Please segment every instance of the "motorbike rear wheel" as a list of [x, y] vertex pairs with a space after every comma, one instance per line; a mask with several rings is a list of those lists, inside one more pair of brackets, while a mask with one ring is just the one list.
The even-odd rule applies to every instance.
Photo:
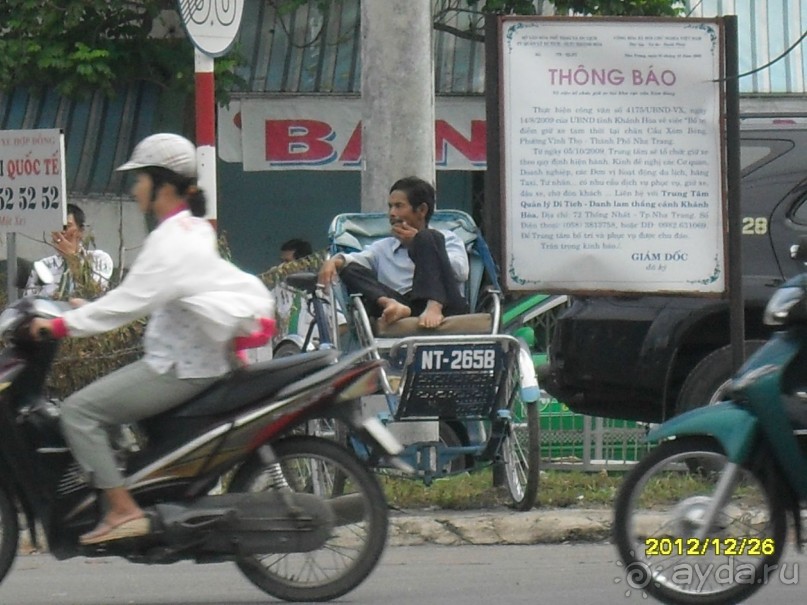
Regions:
[[715, 440], [700, 436], [681, 438], [665, 442], [654, 449], [626, 476], [616, 499], [613, 533], [626, 577], [627, 592], [648, 593], [664, 603], [699, 605], [739, 603], [763, 586], [778, 570], [776, 565], [784, 550], [786, 535], [785, 501], [774, 469], [737, 467], [737, 474], [724, 492], [723, 503], [707, 528], [705, 518], [719, 491], [718, 483], [730, 469], [728, 460]]
[[[251, 582], [270, 595], [288, 601], [326, 601], [342, 596], [358, 586], [370, 573], [379, 561], [386, 543], [388, 526], [388, 509], [383, 492], [375, 476], [348, 450], [328, 439], [309, 436], [294, 436], [271, 444], [290, 488], [297, 492], [317, 494], [327, 501], [339, 497], [338, 520], [328, 541], [320, 548], [311, 552], [266, 554], [240, 557], [237, 561], [238, 567]], [[230, 492], [255, 492], [273, 489], [268, 466], [256, 458], [246, 462], [234, 477]]]

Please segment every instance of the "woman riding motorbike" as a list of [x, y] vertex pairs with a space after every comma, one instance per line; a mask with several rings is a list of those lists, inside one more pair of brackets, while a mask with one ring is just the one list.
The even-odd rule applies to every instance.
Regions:
[[259, 318], [274, 315], [271, 295], [258, 278], [242, 272], [219, 256], [215, 231], [205, 218], [205, 194], [196, 187], [197, 167], [196, 149], [189, 140], [171, 133], [150, 135], [136, 146], [130, 159], [116, 170], [135, 171], [136, 179], [131, 192], [143, 214], [153, 214], [158, 222], [120, 286], [96, 301], [81, 305], [54, 320], [38, 318], [31, 323], [31, 334], [36, 338], [46, 333], [56, 338], [93, 335], [111, 330], [150, 314], [150, 319], [144, 338], [144, 357], [102, 378], [68, 397], [62, 405], [62, 428], [75, 457], [96, 487], [104, 492], [106, 502], [105, 515], [94, 529], [80, 537], [81, 544], [93, 544], [146, 534], [151, 530], [148, 519], [128, 490], [109, 443], [107, 427], [134, 422], [163, 412], [199, 393], [233, 368], [233, 339], [258, 327]]

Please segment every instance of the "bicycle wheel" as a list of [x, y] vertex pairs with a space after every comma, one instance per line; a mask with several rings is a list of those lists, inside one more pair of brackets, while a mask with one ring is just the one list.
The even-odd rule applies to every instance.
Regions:
[[[318, 550], [295, 553], [272, 553], [239, 557], [236, 561], [239, 568], [252, 583], [274, 597], [289, 601], [326, 601], [342, 596], [356, 587], [367, 577], [379, 561], [386, 543], [388, 524], [388, 509], [381, 487], [373, 474], [353, 455], [343, 447], [323, 438], [296, 436], [276, 442], [272, 446], [289, 486], [296, 492], [313, 493], [332, 501], [338, 520], [328, 541]], [[234, 479], [231, 491], [254, 492], [272, 489], [269, 468], [256, 457], [245, 464]], [[334, 493], [334, 480], [340, 475], [345, 478], [344, 484]]]
[[540, 476], [540, 445], [538, 408], [536, 402], [524, 402], [520, 395], [520, 382], [516, 380], [512, 387], [511, 421], [507, 435], [502, 443], [502, 452], [505, 481], [511, 500], [511, 505], [514, 509], [522, 511], [530, 510], [536, 502]]
[[[686, 437], [663, 443], [653, 450], [628, 474], [620, 490], [615, 505], [614, 538], [625, 568], [627, 583], [631, 590], [643, 591], [666, 603], [699, 605], [739, 603], [767, 582], [783, 552], [786, 534], [786, 513], [775, 471], [770, 468], [751, 469], [730, 465], [721, 448], [713, 439], [705, 437]], [[737, 472], [723, 493], [725, 504], [717, 511], [713, 521], [707, 528], [705, 517], [717, 494], [718, 483], [723, 477], [725, 485], [735, 467]]]

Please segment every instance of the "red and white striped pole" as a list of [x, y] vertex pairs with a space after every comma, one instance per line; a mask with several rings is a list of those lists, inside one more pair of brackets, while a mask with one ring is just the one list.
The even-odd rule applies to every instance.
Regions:
[[200, 188], [204, 191], [207, 202], [207, 217], [215, 228], [217, 223], [217, 186], [216, 163], [216, 119], [214, 64], [214, 58], [195, 48], [195, 97], [196, 131], [198, 183]]

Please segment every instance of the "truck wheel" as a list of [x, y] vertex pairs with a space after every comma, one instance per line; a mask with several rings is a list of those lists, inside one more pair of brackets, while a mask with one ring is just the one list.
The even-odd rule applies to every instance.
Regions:
[[[680, 414], [695, 408], [716, 403], [722, 400], [723, 392], [732, 375], [732, 364], [731, 345], [726, 345], [714, 351], [705, 357], [694, 367], [685, 380], [679, 393], [676, 403], [676, 414]], [[745, 352], [747, 358], [765, 343], [765, 340], [754, 339], [745, 341]]]

